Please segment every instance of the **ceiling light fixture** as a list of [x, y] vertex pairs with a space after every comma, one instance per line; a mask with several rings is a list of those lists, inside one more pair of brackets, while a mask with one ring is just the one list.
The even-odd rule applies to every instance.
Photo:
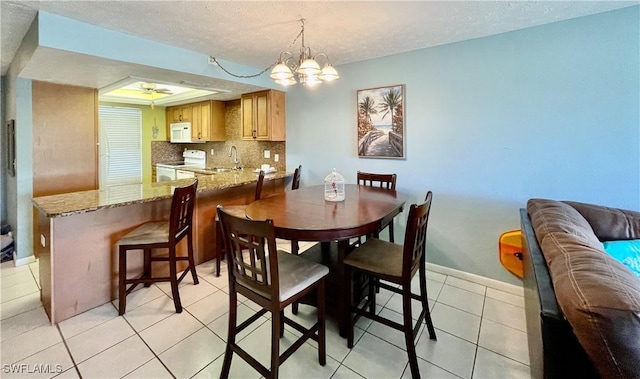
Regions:
[[[259, 76], [272, 68], [270, 76], [276, 83], [285, 86], [296, 84], [298, 81], [305, 86], [312, 87], [323, 82], [330, 82], [341, 78], [336, 70], [330, 63], [327, 54], [321, 52], [314, 56], [308, 46], [305, 46], [304, 27], [305, 19], [300, 19], [301, 25], [301, 30], [292, 43], [285, 50], [281, 52], [278, 61], [256, 74], [252, 75], [237, 75], [230, 72], [226, 69], [212, 56], [209, 57], [211, 61], [229, 75], [239, 78], [251, 78]], [[300, 54], [297, 57], [288, 50], [301, 38]], [[321, 69], [317, 58], [321, 58], [326, 62]]]

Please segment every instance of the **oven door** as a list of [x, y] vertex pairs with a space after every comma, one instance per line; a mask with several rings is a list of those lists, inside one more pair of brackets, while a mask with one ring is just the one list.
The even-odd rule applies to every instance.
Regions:
[[176, 180], [176, 170], [173, 168], [166, 167], [160, 166], [156, 166], [156, 182], [171, 181]]

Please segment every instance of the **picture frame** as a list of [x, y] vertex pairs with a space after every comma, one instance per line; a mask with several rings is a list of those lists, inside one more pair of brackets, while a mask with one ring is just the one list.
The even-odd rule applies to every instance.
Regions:
[[358, 158], [380, 158], [405, 159], [405, 124], [404, 120], [405, 110], [405, 84], [398, 84], [380, 87], [357, 90], [357, 142]]
[[15, 140], [15, 120], [12, 119], [7, 122], [7, 154], [6, 158], [7, 164], [7, 172], [11, 177], [15, 177], [16, 173], [15, 168], [16, 151]]

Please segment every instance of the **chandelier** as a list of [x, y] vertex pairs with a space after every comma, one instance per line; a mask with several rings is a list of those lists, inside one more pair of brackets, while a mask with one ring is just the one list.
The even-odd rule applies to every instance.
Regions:
[[[335, 68], [330, 64], [328, 57], [325, 53], [319, 53], [314, 56], [308, 46], [305, 46], [304, 27], [304, 19], [301, 19], [301, 30], [292, 45], [301, 37], [301, 46], [299, 56], [296, 58], [293, 53], [287, 50], [281, 52], [278, 63], [274, 66], [271, 72], [270, 77], [278, 84], [286, 86], [297, 83], [296, 76], [302, 85], [312, 87], [322, 82], [329, 82], [339, 79], [339, 75]], [[325, 64], [321, 69], [317, 58], [323, 58]]]
[[[341, 78], [336, 70], [330, 63], [328, 57], [325, 53], [320, 53], [313, 55], [310, 48], [305, 46], [304, 31], [304, 23], [305, 19], [300, 19], [301, 25], [301, 30], [289, 47], [285, 51], [281, 52], [278, 61], [267, 67], [260, 72], [252, 75], [237, 75], [224, 68], [214, 56], [209, 57], [210, 62], [216, 65], [225, 72], [230, 75], [239, 78], [251, 78], [259, 76], [272, 68], [270, 76], [276, 83], [285, 86], [296, 84], [298, 81], [305, 86], [312, 87], [323, 82], [329, 82]], [[300, 55], [296, 58], [289, 50], [299, 39], [301, 39]], [[324, 61], [324, 66], [320, 69], [319, 59]]]

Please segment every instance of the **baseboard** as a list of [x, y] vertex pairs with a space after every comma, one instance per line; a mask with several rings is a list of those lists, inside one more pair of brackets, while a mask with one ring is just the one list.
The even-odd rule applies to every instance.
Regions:
[[18, 259], [16, 254], [14, 251], [13, 256], [14, 264], [16, 267], [30, 264], [36, 262], [36, 259], [34, 255], [30, 255], [30, 256]]
[[431, 263], [427, 263], [427, 268], [428, 270], [451, 276], [489, 287], [505, 292], [520, 296], [524, 296], [523, 287], [503, 282], [493, 279], [462, 271], [439, 265]]

